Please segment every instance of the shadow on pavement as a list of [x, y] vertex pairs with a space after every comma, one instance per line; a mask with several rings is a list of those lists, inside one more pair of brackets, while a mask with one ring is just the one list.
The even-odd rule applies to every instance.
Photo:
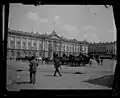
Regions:
[[76, 72], [73, 74], [85, 74], [81, 72], [80, 72]]
[[20, 72], [21, 71], [25, 71], [22, 69], [17, 69], [16, 71]]
[[57, 76], [51, 75], [43, 75], [46, 76], [57, 77], [61, 77], [59, 76], [55, 75]]
[[16, 82], [16, 84], [29, 84], [31, 83], [27, 81], [25, 82]]
[[113, 84], [114, 76], [112, 75], [108, 75], [106, 76], [94, 79], [83, 81], [84, 82], [85, 82], [97, 85], [106, 86], [110, 88], [112, 88]]

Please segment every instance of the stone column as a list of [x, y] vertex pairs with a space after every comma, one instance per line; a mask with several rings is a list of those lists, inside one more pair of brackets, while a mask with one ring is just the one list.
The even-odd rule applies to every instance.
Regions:
[[86, 53], [88, 53], [88, 46], [86, 46]]
[[37, 50], [39, 50], [39, 40], [37, 40]]
[[48, 41], [46, 39], [46, 51], [48, 51]]
[[71, 54], [71, 44], [69, 44], [69, 51]]
[[61, 57], [62, 49], [62, 42], [60, 42], [60, 48], [59, 46], [60, 55]]
[[17, 38], [15, 36], [15, 49], [17, 49], [16, 45], [17, 41]]
[[68, 43], [66, 44], [67, 46], [67, 55], [68, 53]]
[[23, 44], [22, 41], [22, 37], [21, 39], [21, 48], [19, 49], [23, 49], [22, 44]]
[[78, 54], [80, 52], [80, 48], [78, 44]]
[[28, 38], [26, 38], [26, 48], [28, 51]]
[[32, 51], [33, 49], [33, 44], [34, 40], [32, 38]]
[[12, 40], [11, 42], [12, 38], [10, 38], [10, 48], [12, 48]]
[[87, 53], [87, 46], [85, 44], [85, 53]]
[[86, 53], [86, 45], [84, 45], [84, 53]]
[[44, 54], [45, 50], [45, 43], [43, 39], [42, 41], [42, 55], [44, 58], [45, 54], [44, 56], [45, 52]]
[[44, 52], [44, 40], [42, 40], [42, 49]]
[[74, 47], [74, 51], [73, 54], [75, 51], [75, 43], [73, 47]]
[[68, 54], [70, 54], [70, 44], [68, 44]]
[[63, 43], [61, 41], [61, 52], [63, 52]]

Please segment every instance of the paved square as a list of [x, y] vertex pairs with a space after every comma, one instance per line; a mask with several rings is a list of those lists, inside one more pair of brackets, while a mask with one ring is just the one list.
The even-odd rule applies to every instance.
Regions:
[[[36, 77], [36, 83], [34, 84], [29, 84], [29, 69], [28, 64], [30, 63], [24, 63], [16, 62], [15, 60], [9, 61], [11, 60], [8, 60], [7, 71], [7, 89], [10, 91], [14, 90], [27, 89], [111, 89], [113, 88], [104, 85], [100, 85], [100, 83], [95, 83], [85, 82], [88, 80], [94, 79], [102, 77], [106, 75], [112, 75], [113, 73], [113, 61], [109, 60], [104, 60], [103, 65], [101, 66], [96, 65], [96, 67], [71, 67], [61, 66], [60, 71], [62, 75], [61, 77], [59, 76], [53, 76], [54, 70], [54, 69], [53, 65], [46, 65], [38, 64], [40, 65], [37, 70]], [[102, 82], [100, 81], [96, 80], [98, 81], [96, 82]], [[81, 73], [83, 74], [78, 74]], [[108, 80], [111, 81], [113, 80]]]

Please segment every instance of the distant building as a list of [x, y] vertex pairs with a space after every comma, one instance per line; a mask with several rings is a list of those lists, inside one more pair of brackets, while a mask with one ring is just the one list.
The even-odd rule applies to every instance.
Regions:
[[64, 53], [68, 55], [71, 54], [75, 55], [79, 55], [80, 52], [87, 54], [88, 52], [88, 45], [83, 41], [79, 41], [71, 39], [64, 38], [59, 36], [58, 35], [55, 31], [55, 30], [50, 34], [49, 35], [45, 33], [46, 34], [41, 34], [35, 33], [37, 34], [27, 32], [12, 30], [9, 29], [8, 32], [8, 37], [7, 52], [7, 56], [8, 58], [12, 57], [14, 58], [28, 56], [32, 56], [34, 54], [37, 56], [47, 57], [51, 57], [53, 56], [53, 52], [56, 51], [61, 55]]
[[112, 54], [116, 55], [116, 42], [111, 42], [107, 43], [109, 42], [105, 42], [103, 43], [89, 43], [88, 46], [88, 53], [91, 54], [100, 54], [103, 55], [101, 54], [112, 55]]

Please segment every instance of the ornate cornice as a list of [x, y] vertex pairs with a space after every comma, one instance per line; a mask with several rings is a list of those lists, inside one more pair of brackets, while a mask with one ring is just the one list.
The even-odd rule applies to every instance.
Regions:
[[[82, 44], [88, 44], [88, 42], [86, 41], [79, 41], [75, 39], [70, 39], [64, 38], [61, 36], [62, 37], [58, 36], [59, 35], [55, 32], [57, 31], [54, 31], [50, 34], [49, 35], [45, 34], [39, 34], [38, 32], [34, 34], [33, 32], [27, 32], [16, 30], [14, 30], [8, 29], [8, 34], [22, 36], [36, 38], [47, 39], [58, 40], [68, 42]], [[58, 39], [55, 39], [51, 37], [54, 36], [58, 37]]]

